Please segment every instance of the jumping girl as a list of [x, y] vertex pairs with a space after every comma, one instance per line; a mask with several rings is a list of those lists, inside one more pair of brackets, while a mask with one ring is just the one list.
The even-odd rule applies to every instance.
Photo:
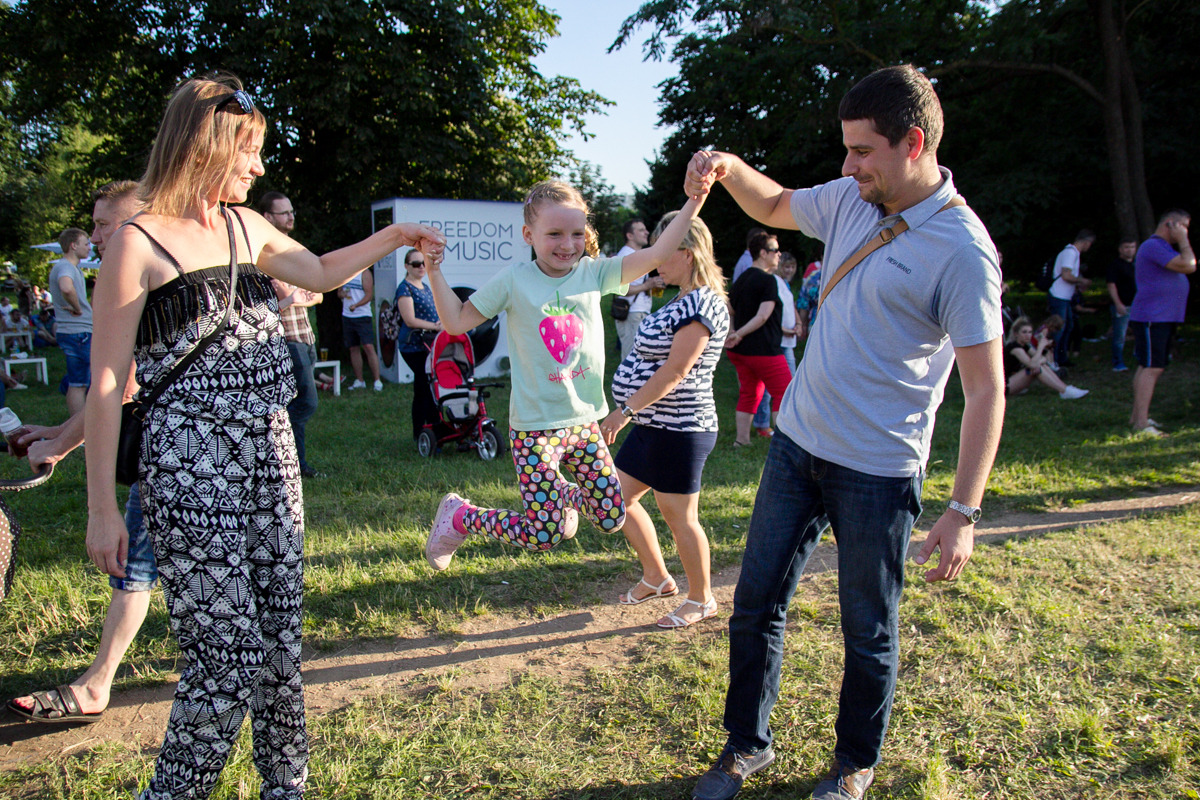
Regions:
[[[625, 506], [610, 455], [597, 423], [608, 412], [604, 388], [604, 342], [600, 301], [602, 295], [626, 292], [626, 285], [665, 262], [681, 244], [705, 197], [691, 197], [654, 245], [621, 258], [595, 259], [584, 252], [594, 252], [594, 233], [587, 221], [589, 210], [580, 192], [562, 181], [545, 181], [535, 186], [525, 199], [523, 238], [534, 250], [536, 260], [514, 265], [499, 272], [464, 303], [458, 299], [440, 271], [441, 248], [432, 248], [426, 259], [437, 310], [445, 329], [452, 334], [464, 333], [503, 311], [508, 311], [507, 333], [512, 365], [512, 390], [510, 404], [510, 439], [525, 511], [477, 508], [455, 493], [446, 494], [438, 507], [426, 547], [426, 557], [433, 569], [446, 569], [458, 547], [474, 532], [530, 550], [548, 550], [575, 534], [580, 510], [605, 532], [618, 532], [624, 523]], [[569, 483], [559, 471], [565, 465], [577, 482]]]

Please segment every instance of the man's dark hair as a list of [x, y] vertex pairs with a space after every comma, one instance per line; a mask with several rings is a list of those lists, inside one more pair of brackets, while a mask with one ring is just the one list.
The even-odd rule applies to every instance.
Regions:
[[1139, 242], [1138, 238], [1134, 236], [1122, 236], [1119, 242], [1119, 245], [1132, 244], [1138, 244]]
[[870, 120], [878, 133], [886, 138], [894, 148], [914, 126], [920, 128], [924, 134], [924, 151], [935, 153], [943, 133], [943, 115], [941, 106], [931, 82], [911, 64], [881, 68], [873, 72], [853, 86], [842, 99], [839, 108], [839, 119], [843, 121]]
[[760, 232], [751, 238], [748, 244], [748, 249], [752, 259], [757, 260], [761, 254], [766, 248], [769, 241], [778, 239], [775, 235], [760, 230]]
[[258, 202], [257, 206], [259, 213], [263, 214], [271, 212], [273, 206], [276, 201], [288, 199], [286, 195], [277, 191], [271, 191], [263, 195]]
[[623, 234], [626, 238], [632, 233], [634, 226], [640, 223], [644, 225], [644, 221], [640, 218], [632, 218], [625, 223], [622, 230]]
[[755, 237], [767, 233], [764, 229], [756, 227], [749, 230], [746, 237], [746, 243], [747, 249], [750, 249], [750, 243]]
[[1088, 241], [1095, 241], [1097, 237], [1095, 232], [1093, 230], [1084, 228], [1079, 231], [1073, 241], [1075, 242]]
[[1169, 221], [1182, 221], [1191, 219], [1191, 214], [1185, 210], [1176, 208], [1164, 212], [1159, 219], [1157, 225], [1160, 226]]

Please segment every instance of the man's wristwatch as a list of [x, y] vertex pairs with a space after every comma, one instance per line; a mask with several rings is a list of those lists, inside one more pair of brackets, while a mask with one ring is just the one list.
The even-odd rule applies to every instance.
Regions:
[[627, 418], [632, 418], [635, 413], [627, 404], [623, 403], [620, 408], [622, 415]]
[[948, 508], [957, 512], [965, 516], [969, 522], [973, 524], [978, 522], [981, 517], [982, 511], [981, 507], [976, 507], [968, 506], [953, 499], [949, 501]]

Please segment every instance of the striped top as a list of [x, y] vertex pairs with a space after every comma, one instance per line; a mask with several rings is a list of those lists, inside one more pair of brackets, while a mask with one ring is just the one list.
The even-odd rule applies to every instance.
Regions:
[[614, 377], [612, 392], [618, 406], [627, 401], [667, 361], [677, 330], [697, 320], [710, 331], [707, 345], [685, 378], [669, 393], [657, 402], [634, 414], [634, 424], [669, 430], [697, 432], [718, 431], [718, 421], [712, 387], [713, 374], [721, 355], [730, 325], [728, 309], [722, 299], [706, 287], [701, 287], [671, 301], [643, 319], [638, 329], [632, 350], [618, 368]]

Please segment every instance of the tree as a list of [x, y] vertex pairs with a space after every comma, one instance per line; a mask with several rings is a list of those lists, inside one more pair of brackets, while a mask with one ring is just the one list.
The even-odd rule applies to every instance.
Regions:
[[[1011, 0], [994, 4], [932, 0], [905, 4], [902, 11], [883, 0], [809, 0], [721, 2], [717, 0], [655, 0], [627, 19], [614, 47], [623, 46], [638, 26], [650, 26], [647, 57], [671, 57], [681, 69], [663, 92], [662, 123], [677, 126], [652, 174], [650, 191], [638, 201], [657, 204], [662, 196], [674, 196], [689, 153], [704, 146], [732, 150], [787, 186], [807, 186], [838, 176], [842, 154], [835, 106], [851, 84], [879, 66], [912, 61], [935, 81], [948, 123], [938, 159], [953, 168], [956, 182], [1006, 254], [1005, 271], [1028, 276], [1082, 226], [1100, 230], [1104, 261], [1121, 232], [1148, 235], [1153, 205], [1195, 207], [1200, 170], [1189, 152], [1200, 112], [1190, 98], [1199, 67], [1184, 31], [1200, 30], [1200, 7], [1178, 0], [1145, 0], [1127, 8], [1121, 0]], [[720, 191], [704, 209], [725, 261], [740, 251], [741, 235], [750, 223]], [[803, 251], [812, 241], [784, 236], [784, 245]]]
[[105, 137], [102, 146], [84, 161], [89, 184], [139, 175], [169, 92], [179, 79], [219, 67], [240, 75], [270, 121], [266, 150], [268, 173], [261, 188], [287, 191], [301, 214], [298, 236], [318, 251], [359, 238], [370, 229], [369, 202], [394, 195], [516, 199], [527, 186], [567, 166], [571, 158], [561, 145], [569, 128], [581, 128], [583, 117], [608, 102], [567, 78], [542, 76], [530, 62], [556, 30], [558, 18], [533, 0], [375, 0], [352, 3], [211, 0], [205, 4], [168, 0], [153, 4], [116, 0], [103, 4], [80, 4], [67, 0], [27, 0], [10, 7], [0, 5], [0, 72], [11, 81], [14, 98], [10, 110], [26, 131], [47, 131], [51, 136], [91, 114], [91, 129]]
[[[787, 186], [811, 185], [840, 174], [841, 152], [836, 110], [840, 97], [859, 78], [878, 66], [926, 58], [935, 53], [946, 59], [967, 54], [984, 13], [981, 5], [967, 0], [931, 0], [906, 5], [902, 14], [884, 0], [848, 3], [832, 0], [746, 0], [735, 4], [720, 0], [658, 0], [646, 3], [623, 24], [613, 48], [624, 46], [641, 25], [652, 29], [644, 46], [647, 57], [669, 57], [679, 65], [679, 75], [665, 82], [660, 123], [674, 127], [652, 172], [650, 191], [639, 195], [638, 207], [667, 210], [678, 207], [683, 170], [691, 153], [700, 148], [731, 150]], [[743, 249], [746, 229], [752, 224], [721, 191], [707, 203], [704, 216], [714, 234], [721, 262], [730, 266]], [[820, 258], [819, 245], [798, 236], [784, 234], [782, 244], [803, 259]]]

